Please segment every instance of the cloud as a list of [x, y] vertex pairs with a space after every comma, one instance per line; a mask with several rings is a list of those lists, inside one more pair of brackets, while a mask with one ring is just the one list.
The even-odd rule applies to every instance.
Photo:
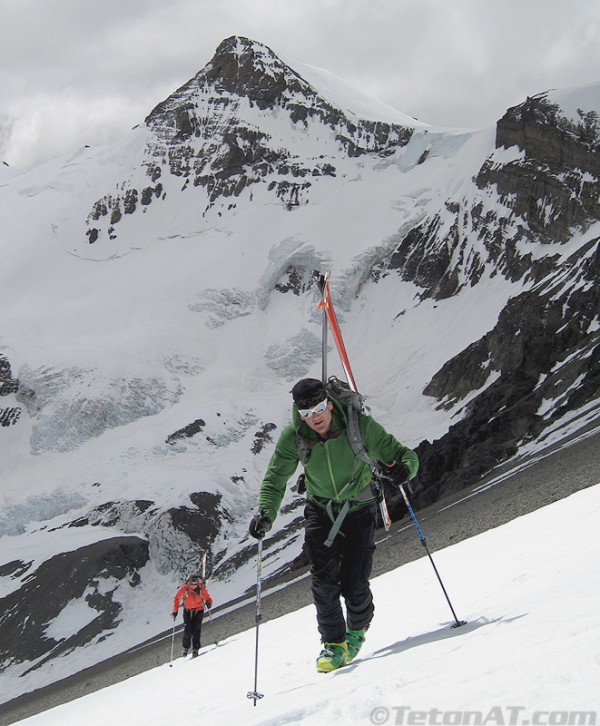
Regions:
[[13, 107], [16, 116], [12, 121], [9, 132], [0, 138], [12, 152], [18, 166], [27, 166], [58, 154], [71, 152], [87, 144], [94, 145], [107, 143], [124, 134], [145, 115], [145, 105], [138, 103], [134, 105], [127, 97], [103, 95], [96, 97], [69, 92], [56, 95], [40, 93], [23, 99]]
[[432, 124], [478, 128], [495, 122], [508, 107], [549, 88], [581, 85], [599, 80], [600, 56], [600, 4], [595, 0], [502, 0], [404, 0], [395, 3], [388, 0], [255, 0], [251, 5], [245, 0], [170, 0], [106, 0], [101, 4], [88, 0], [4, 0], [3, 24], [0, 33], [0, 158], [17, 165], [29, 164], [88, 145], [109, 141], [143, 120], [152, 108], [195, 74], [209, 61], [220, 41], [233, 34], [246, 35], [299, 62], [328, 69], [356, 87], [405, 113]]

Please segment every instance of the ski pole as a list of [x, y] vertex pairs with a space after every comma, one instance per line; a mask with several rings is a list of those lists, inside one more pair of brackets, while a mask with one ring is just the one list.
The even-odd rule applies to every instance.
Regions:
[[425, 549], [441, 587], [454, 618], [455, 622], [451, 627], [456, 628], [466, 624], [466, 621], [458, 620], [456, 614], [432, 557], [426, 542], [426, 540], [402, 484], [400, 484], [399, 488], [408, 510], [410, 516], [417, 530], [419, 538]]
[[172, 666], [172, 664], [174, 657], [174, 647], [175, 627], [175, 623], [173, 623], [172, 631], [171, 644], [171, 661], [170, 665]]
[[254, 707], [258, 699], [262, 698], [264, 694], [258, 692], [257, 687], [258, 665], [259, 626], [262, 617], [261, 608], [262, 571], [262, 539], [258, 539], [257, 562], [257, 574], [256, 597], [256, 625], [255, 648], [254, 681], [254, 690], [247, 693], [247, 697], [254, 700]]

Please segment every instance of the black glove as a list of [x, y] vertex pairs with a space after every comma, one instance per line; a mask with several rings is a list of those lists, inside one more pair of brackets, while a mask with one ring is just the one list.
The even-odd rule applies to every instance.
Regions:
[[260, 511], [252, 517], [249, 527], [249, 532], [251, 536], [257, 539], [262, 539], [271, 528], [272, 524], [268, 516], [264, 512]]
[[173, 611], [172, 614], [173, 620], [175, 621], [177, 617], [178, 612], [177, 611]]
[[412, 495], [417, 494], [422, 488], [421, 484], [416, 479], [410, 479], [410, 474], [406, 466], [400, 462], [394, 462], [390, 465], [382, 464], [382, 476], [390, 481], [395, 486], [405, 485], [408, 491]]
[[390, 464], [385, 464], [380, 462], [381, 466], [382, 476], [390, 481], [394, 485], [398, 486], [407, 482], [409, 477], [409, 473], [405, 465], [400, 462], [393, 462]]

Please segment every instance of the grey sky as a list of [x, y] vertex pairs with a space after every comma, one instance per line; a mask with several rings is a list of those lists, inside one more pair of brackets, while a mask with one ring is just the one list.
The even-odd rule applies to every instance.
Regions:
[[589, 0], [101, 0], [0, 0], [0, 159], [17, 166], [37, 163], [88, 144], [108, 143], [142, 120], [152, 108], [208, 63], [220, 41], [232, 35], [244, 35], [269, 46], [275, 53], [332, 71], [358, 89], [428, 124], [478, 128], [494, 123], [507, 108], [538, 92], [600, 81], [600, 1]]

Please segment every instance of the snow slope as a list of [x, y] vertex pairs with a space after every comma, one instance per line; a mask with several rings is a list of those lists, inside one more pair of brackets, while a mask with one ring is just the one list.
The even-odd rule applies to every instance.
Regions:
[[456, 629], [427, 557], [376, 578], [373, 582], [377, 611], [359, 659], [343, 669], [326, 675], [316, 673], [313, 663], [319, 648], [312, 605], [260, 626], [258, 688], [265, 696], [253, 705], [246, 692], [254, 690], [254, 630], [240, 633], [215, 646], [210, 644], [210, 623], [205, 623], [203, 655], [194, 661], [180, 659], [129, 680], [20, 722], [37, 726], [119, 723], [162, 726], [175, 718], [208, 719], [214, 724], [314, 724], [319, 726], [346, 723], [449, 725], [572, 726], [597, 724], [600, 707], [600, 592], [598, 588], [600, 484], [433, 555], [458, 616], [468, 623]]

